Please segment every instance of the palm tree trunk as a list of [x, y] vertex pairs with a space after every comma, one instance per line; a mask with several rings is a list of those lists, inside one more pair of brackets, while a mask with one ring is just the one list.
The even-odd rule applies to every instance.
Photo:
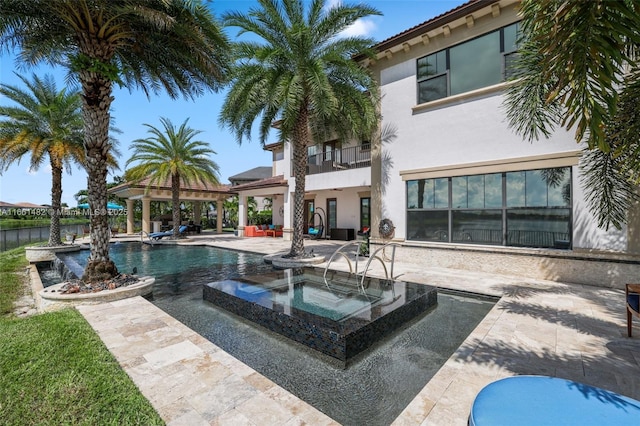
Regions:
[[172, 202], [173, 228], [173, 238], [180, 238], [179, 228], [181, 224], [180, 201], [180, 175], [172, 175], [171, 179], [172, 197]]
[[109, 257], [109, 245], [111, 234], [108, 220], [106, 179], [107, 173], [107, 157], [110, 147], [108, 136], [110, 121], [110, 107], [112, 100], [112, 82], [98, 73], [87, 71], [81, 71], [80, 75], [83, 91], [83, 111], [85, 131], [86, 168], [88, 175], [88, 195], [90, 212], [91, 232], [91, 253], [82, 279], [86, 282], [94, 282], [109, 279], [119, 274], [116, 267]]
[[298, 117], [297, 125], [293, 132], [293, 169], [295, 182], [294, 199], [294, 212], [293, 235], [290, 253], [287, 256], [291, 258], [299, 258], [304, 257], [305, 253], [304, 246], [304, 203], [307, 156], [307, 147], [309, 139], [308, 118], [307, 108], [303, 108]]
[[61, 207], [62, 185], [62, 167], [58, 164], [59, 162], [55, 155], [50, 152], [49, 153], [50, 162], [52, 170], [51, 206], [50, 229], [50, 234], [48, 244], [51, 247], [62, 245], [62, 242], [60, 232], [60, 217]]

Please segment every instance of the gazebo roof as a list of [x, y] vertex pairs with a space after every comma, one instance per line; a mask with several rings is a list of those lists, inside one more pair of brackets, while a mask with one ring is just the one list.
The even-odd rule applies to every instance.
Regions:
[[[142, 199], [145, 195], [153, 200], [171, 200], [172, 196], [170, 179], [160, 184], [149, 184], [152, 178], [146, 178], [136, 182], [126, 182], [108, 189], [108, 193], [113, 194], [121, 198], [130, 199]], [[188, 185], [182, 180], [180, 190], [180, 200], [185, 201], [211, 201], [224, 200], [237, 192], [230, 190], [231, 185], [216, 184], [202, 184], [201, 182], [191, 181]]]

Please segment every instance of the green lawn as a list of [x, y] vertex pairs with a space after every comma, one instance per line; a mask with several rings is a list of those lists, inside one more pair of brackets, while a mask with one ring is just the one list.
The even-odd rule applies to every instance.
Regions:
[[12, 311], [14, 301], [21, 295], [23, 286], [22, 281], [25, 277], [24, 271], [28, 263], [25, 256], [25, 249], [23, 247], [0, 253], [0, 316], [8, 314]]
[[22, 290], [23, 269], [26, 263], [23, 248], [0, 253], [0, 303], [3, 307], [0, 323], [0, 425], [155, 425], [164, 423], [151, 405], [142, 395], [83, 317], [74, 308], [21, 319], [13, 318], [4, 306], [12, 303], [9, 288], [19, 287], [13, 294], [19, 294]]

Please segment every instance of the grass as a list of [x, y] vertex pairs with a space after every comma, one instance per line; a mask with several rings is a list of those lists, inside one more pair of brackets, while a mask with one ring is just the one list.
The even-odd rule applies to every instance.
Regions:
[[[150, 425], [163, 424], [162, 420], [150, 404], [139, 391], [81, 314], [73, 308], [60, 311], [19, 319], [6, 314], [4, 309], [0, 324], [0, 423], [10, 425]], [[16, 278], [18, 283], [17, 295], [23, 290], [20, 272], [26, 262], [23, 248], [0, 253], [0, 300], [2, 304], [12, 303], [11, 296], [4, 290], [14, 288]]]
[[19, 248], [0, 253], [0, 315], [4, 315], [12, 313], [14, 301], [23, 293], [23, 282], [26, 278], [24, 272], [24, 268], [28, 265], [28, 261], [26, 260], [24, 247]]

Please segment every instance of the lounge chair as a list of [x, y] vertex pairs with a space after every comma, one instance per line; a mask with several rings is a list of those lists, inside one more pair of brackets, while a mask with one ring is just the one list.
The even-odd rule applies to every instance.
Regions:
[[[173, 230], [169, 230], [171, 231], [149, 233], [149, 238], [155, 241], [162, 239], [164, 237], [169, 237], [173, 236]], [[188, 227], [187, 225], [181, 225], [179, 228], [179, 234], [183, 234], [187, 231]]]

